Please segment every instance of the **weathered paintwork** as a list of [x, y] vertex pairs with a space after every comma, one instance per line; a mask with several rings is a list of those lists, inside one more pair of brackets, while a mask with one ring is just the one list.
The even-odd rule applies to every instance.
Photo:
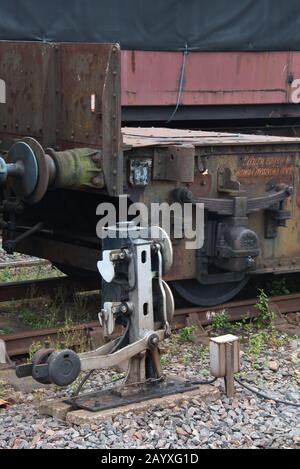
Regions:
[[[188, 106], [203, 105], [241, 105], [276, 104], [291, 103], [293, 90], [292, 83], [295, 79], [300, 79], [300, 52], [286, 52], [191, 52], [186, 56], [185, 71], [185, 78], [181, 95], [180, 104]], [[176, 105], [179, 91], [179, 86], [183, 57], [181, 52], [122, 51], [122, 106], [165, 106]], [[276, 118], [276, 110], [272, 116]]]
[[103, 167], [109, 193], [117, 194], [121, 187], [119, 175], [122, 171], [120, 153], [120, 51], [118, 44], [68, 44], [5, 42], [0, 42], [0, 78], [5, 81], [7, 94], [5, 104], [0, 104], [0, 140], [15, 139], [30, 136], [38, 140], [44, 148], [51, 147], [57, 150], [71, 149], [80, 147], [101, 149], [103, 157]]
[[[0, 44], [0, 68], [8, 85], [7, 104], [0, 104], [0, 148], [5, 154], [12, 140], [28, 136], [35, 137], [44, 147], [51, 145], [60, 150], [78, 148], [95, 148], [102, 152], [105, 186], [98, 189], [87, 187], [76, 190], [50, 190], [38, 204], [33, 206], [17, 207], [17, 216], [13, 204], [6, 204], [4, 215], [5, 222], [10, 221], [3, 233], [5, 240], [14, 240], [18, 232], [22, 233], [34, 225], [42, 223], [43, 229], [32, 237], [23, 238], [17, 247], [18, 251], [49, 259], [67, 271], [70, 267], [94, 273], [101, 253], [101, 242], [96, 235], [97, 216], [96, 210], [99, 202], [118, 202], [114, 196], [128, 194], [132, 202], [145, 202], [148, 206], [153, 202], [173, 202], [174, 190], [181, 188], [190, 190], [196, 198], [231, 199], [232, 195], [226, 192], [226, 185], [219, 175], [231, 173], [232, 188], [239, 185], [240, 198], [267, 197], [269, 192], [275, 193], [282, 185], [295, 191], [284, 200], [284, 208], [292, 213], [286, 227], [279, 226], [272, 239], [265, 234], [266, 208], [249, 214], [249, 228], [258, 235], [260, 254], [251, 273], [300, 271], [300, 169], [300, 139], [290, 138], [165, 129], [121, 128], [120, 50], [116, 45], [82, 44]], [[290, 70], [285, 68], [287, 56], [282, 52], [280, 61], [275, 63], [276, 76], [256, 74], [262, 80], [254, 82], [261, 85], [270, 78], [272, 82], [268, 91], [255, 91], [253, 95], [260, 102], [267, 98], [285, 102], [287, 90], [286, 82]], [[197, 252], [185, 250], [185, 241], [174, 240], [175, 262], [167, 280], [194, 279], [197, 275]], [[144, 186], [133, 185], [131, 160], [144, 162], [150, 169], [150, 176]], [[251, 68], [251, 54], [248, 63], [245, 56], [227, 56], [233, 67], [240, 67], [242, 77], [246, 66]], [[205, 70], [203, 76], [214, 90], [221, 79], [221, 66], [212, 62], [211, 66], [219, 67], [215, 77], [210, 82]], [[187, 79], [190, 92], [185, 94], [188, 103], [193, 103], [192, 91], [198, 85]], [[243, 88], [246, 100], [253, 79], [245, 77]], [[176, 86], [170, 82], [171, 101], [161, 101], [166, 104], [173, 103], [176, 96]], [[276, 60], [270, 53], [261, 63], [262, 68], [265, 59]], [[235, 98], [239, 104], [241, 96], [238, 90]], [[145, 77], [145, 87], [152, 77]], [[196, 60], [190, 55], [187, 60]], [[282, 206], [279, 215], [284, 215]], [[162, 72], [161, 84], [165, 80]], [[215, 98], [219, 93], [211, 93]], [[181, 59], [178, 54], [178, 67]], [[197, 60], [194, 67], [199, 67]]]
[[[269, 184], [277, 185], [285, 184], [294, 188], [294, 194], [286, 201], [286, 209], [291, 211], [291, 218], [288, 222], [286, 227], [279, 227], [276, 239], [265, 239], [265, 223], [263, 211], [254, 213], [249, 216], [249, 226], [259, 235], [261, 255], [257, 261], [256, 269], [251, 273], [300, 271], [300, 186], [299, 182], [300, 152], [300, 139], [289, 138], [190, 131], [171, 129], [137, 129], [123, 128], [123, 140], [128, 147], [139, 149], [141, 155], [149, 157], [155, 146], [175, 146], [182, 142], [195, 145], [196, 149], [195, 174], [194, 182], [186, 184], [180, 183], [180, 175], [178, 175], [178, 186], [184, 186], [191, 190], [195, 196], [200, 198], [225, 197], [218, 192], [218, 171], [222, 168], [230, 168], [235, 179], [241, 183], [241, 190], [243, 194], [250, 198], [267, 195]], [[195, 278], [196, 270], [196, 260], [195, 253], [185, 250], [184, 243], [178, 242], [174, 245], [176, 255], [173, 268], [167, 277], [170, 281], [178, 278], [178, 271], [186, 278]], [[166, 201], [172, 202], [170, 195], [176, 185], [166, 181], [164, 182], [153, 181], [144, 191], [140, 200], [149, 205], [151, 202], [162, 203]], [[206, 171], [202, 173], [197, 169], [197, 165], [199, 156], [205, 156], [207, 163]]]

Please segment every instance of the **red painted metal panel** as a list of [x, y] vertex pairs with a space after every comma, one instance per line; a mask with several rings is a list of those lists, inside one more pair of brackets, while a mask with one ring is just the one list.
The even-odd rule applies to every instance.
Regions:
[[[290, 73], [294, 72], [294, 78], [300, 78], [300, 52], [237, 52], [233, 53], [223, 52], [190, 52], [186, 59], [185, 78], [181, 100], [181, 105], [227, 105], [287, 103], [290, 99], [292, 89], [289, 80]], [[169, 52], [122, 51], [122, 102], [123, 106], [175, 105], [177, 101], [182, 63], [182, 53]]]
[[292, 99], [297, 99], [299, 104], [300, 96], [300, 92], [298, 91], [300, 88], [300, 52], [294, 52], [290, 54], [290, 73], [291, 85], [289, 89], [289, 102], [296, 102]]

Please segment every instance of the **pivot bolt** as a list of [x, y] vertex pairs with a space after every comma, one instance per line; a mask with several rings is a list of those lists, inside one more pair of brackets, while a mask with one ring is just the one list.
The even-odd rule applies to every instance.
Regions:
[[97, 176], [92, 179], [92, 184], [97, 187], [101, 187], [103, 186], [103, 182], [101, 177], [97, 177]]
[[128, 308], [126, 304], [123, 304], [120, 308], [121, 313], [126, 314], [128, 312]]
[[153, 335], [149, 338], [149, 342], [148, 343], [150, 348], [157, 348], [159, 344], [159, 337], [157, 335]]
[[122, 251], [119, 255], [119, 259], [123, 261], [126, 260], [127, 257], [127, 253], [124, 251]]
[[246, 261], [247, 266], [249, 269], [254, 267], [255, 265], [255, 259], [254, 261], [253, 257], [249, 256]]

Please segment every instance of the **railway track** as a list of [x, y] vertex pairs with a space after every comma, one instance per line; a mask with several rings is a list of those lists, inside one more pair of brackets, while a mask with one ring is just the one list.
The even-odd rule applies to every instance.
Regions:
[[37, 298], [45, 295], [52, 294], [61, 289], [70, 292], [70, 294], [74, 291], [90, 291], [99, 289], [100, 282], [98, 280], [86, 279], [75, 280], [68, 277], [53, 277], [55, 278], [50, 278], [34, 280], [30, 280], [17, 282], [10, 282], [0, 283], [0, 303], [27, 298]]
[[28, 268], [37, 267], [50, 266], [51, 264], [49, 261], [45, 260], [38, 259], [36, 260], [28, 260], [10, 261], [0, 262], [0, 271], [9, 268], [17, 269], [22, 268]]
[[[244, 318], [246, 314], [250, 317], [254, 317], [257, 313], [256, 305], [257, 299], [232, 302], [211, 309], [210, 311], [206, 308], [189, 308], [176, 310], [172, 326], [174, 330], [177, 330], [193, 324], [198, 324], [202, 326], [206, 326], [212, 324], [214, 317], [219, 313], [223, 311], [227, 312], [230, 321], [236, 321]], [[61, 337], [62, 331], [62, 326], [55, 328], [31, 331], [27, 332], [0, 336], [1, 339], [5, 341], [8, 355], [12, 358], [18, 356], [27, 354], [33, 342], [42, 342], [48, 340], [55, 342]], [[281, 314], [298, 312], [300, 309], [300, 293], [271, 298], [269, 303], [273, 311]], [[101, 335], [101, 329], [98, 322], [93, 322], [86, 324], [78, 325], [71, 328], [74, 332], [80, 331], [89, 336]], [[74, 342], [74, 346], [78, 345]]]

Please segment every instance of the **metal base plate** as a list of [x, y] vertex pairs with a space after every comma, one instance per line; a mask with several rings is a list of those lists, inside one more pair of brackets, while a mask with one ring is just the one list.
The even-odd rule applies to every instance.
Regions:
[[119, 395], [118, 392], [127, 388], [119, 386], [109, 389], [83, 395], [77, 398], [75, 402], [71, 399], [64, 402], [72, 406], [75, 411], [81, 409], [93, 412], [99, 412], [124, 406], [135, 403], [138, 403], [175, 394], [185, 393], [199, 388], [186, 382], [174, 379], [167, 378], [163, 381], [155, 384], [149, 384], [145, 385], [143, 390], [134, 394], [123, 396]]

